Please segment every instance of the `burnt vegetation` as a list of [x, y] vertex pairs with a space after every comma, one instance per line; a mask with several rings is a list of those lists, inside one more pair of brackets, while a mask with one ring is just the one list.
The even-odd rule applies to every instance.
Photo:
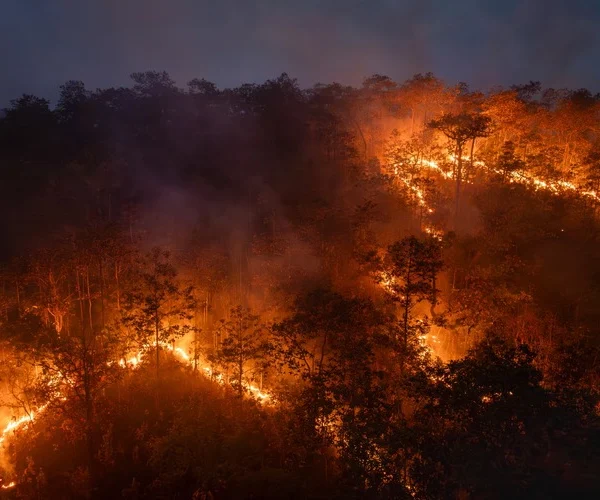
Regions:
[[600, 493], [599, 367], [600, 325], [600, 98], [586, 90], [545, 89], [537, 82], [481, 93], [461, 84], [453, 87], [426, 73], [400, 84], [377, 74], [356, 88], [327, 83], [304, 89], [286, 74], [264, 83], [223, 90], [203, 79], [194, 79], [182, 90], [164, 72], [133, 73], [131, 87], [88, 90], [81, 81], [65, 82], [56, 104], [29, 94], [13, 101], [0, 118], [1, 217], [0, 319], [2, 450], [0, 495], [9, 498], [194, 498], [420, 498], [597, 498]]

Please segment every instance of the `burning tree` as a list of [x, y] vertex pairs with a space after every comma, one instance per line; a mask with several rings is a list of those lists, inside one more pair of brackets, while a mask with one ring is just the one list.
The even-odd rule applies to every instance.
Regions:
[[74, 425], [73, 431], [77, 435], [85, 436], [87, 465], [92, 486], [96, 476], [96, 456], [98, 449], [98, 435], [102, 427], [96, 419], [97, 406], [105, 389], [121, 375], [117, 362], [119, 353], [119, 336], [116, 331], [103, 330], [102, 334], [94, 335], [82, 331], [80, 335], [66, 336], [59, 336], [49, 331], [42, 343], [32, 350], [30, 357], [41, 371], [41, 376], [37, 382], [38, 400], [47, 402], [43, 406], [59, 411]]
[[244, 387], [244, 381], [249, 371], [249, 364], [263, 359], [268, 349], [268, 344], [264, 338], [266, 328], [261, 322], [259, 316], [251, 314], [249, 309], [239, 306], [231, 309], [229, 321], [222, 320], [220, 328], [221, 335], [224, 336], [216, 353], [215, 359], [219, 364], [232, 366], [239, 396], [243, 397]]
[[152, 251], [143, 261], [131, 290], [126, 294], [123, 315], [123, 324], [132, 331], [140, 348], [145, 349], [154, 344], [156, 351], [156, 372], [159, 379], [160, 349], [162, 345], [167, 344], [195, 329], [189, 323], [193, 317], [196, 305], [192, 286], [185, 287], [177, 280], [177, 272], [170, 260], [170, 254], [157, 248]]
[[382, 264], [383, 270], [379, 276], [379, 280], [383, 283], [391, 298], [399, 306], [400, 318], [397, 328], [397, 343], [401, 357], [401, 372], [405, 371], [407, 361], [422, 345], [421, 339], [427, 332], [427, 320], [417, 320], [412, 313], [415, 306], [424, 301], [429, 301], [434, 307], [437, 301], [436, 277], [443, 265], [440, 246], [438, 241], [432, 238], [422, 240], [411, 236], [392, 244], [389, 248]]
[[497, 167], [503, 182], [507, 181], [513, 173], [523, 169], [525, 163], [515, 154], [515, 144], [511, 141], [506, 141], [503, 146], [497, 162]]
[[375, 450], [389, 416], [385, 387], [385, 378], [375, 365], [375, 353], [388, 317], [369, 300], [357, 297], [349, 298], [328, 289], [320, 288], [299, 297], [290, 317], [274, 326], [275, 351], [282, 368], [298, 376], [303, 382], [300, 390], [289, 403], [294, 409], [296, 424], [299, 430], [297, 439], [303, 447], [319, 449], [319, 455], [325, 458], [325, 475], [328, 473], [327, 456], [331, 454], [330, 446], [335, 445], [344, 458], [344, 468], [349, 475], [358, 475], [359, 464], [363, 465], [364, 481], [377, 481], [379, 459]]
[[431, 121], [427, 124], [430, 128], [440, 130], [447, 138], [451, 145], [452, 152], [456, 159], [456, 165], [454, 176], [456, 182], [455, 195], [455, 225], [457, 222], [459, 207], [460, 191], [463, 178], [463, 156], [465, 147], [470, 140], [471, 142], [470, 161], [472, 167], [474, 145], [477, 138], [486, 137], [489, 133], [491, 123], [491, 119], [485, 115], [468, 113], [454, 114], [446, 114], [439, 118]]
[[422, 121], [419, 124], [427, 124], [427, 117], [432, 115], [440, 110], [443, 106], [451, 101], [451, 94], [443, 82], [431, 73], [413, 75], [411, 79], [406, 81], [400, 88], [398, 94], [399, 101], [402, 106], [410, 111], [411, 127], [411, 134], [416, 133], [416, 120], [420, 113]]
[[60, 334], [63, 330], [71, 305], [73, 298], [68, 289], [69, 261], [63, 247], [56, 250], [46, 250], [38, 252], [31, 260], [29, 276], [29, 281], [37, 287], [38, 293], [35, 299], [36, 304], [31, 308], [42, 317], [46, 325], [52, 324], [56, 332]]

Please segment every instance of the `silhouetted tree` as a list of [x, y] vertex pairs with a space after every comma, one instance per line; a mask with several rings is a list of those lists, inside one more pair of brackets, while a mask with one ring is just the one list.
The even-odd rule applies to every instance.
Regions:
[[[226, 366], [232, 365], [238, 393], [241, 398], [245, 389], [244, 384], [248, 377], [248, 372], [252, 373], [256, 371], [257, 365], [252, 371], [249, 366], [251, 362], [256, 366], [261, 360], [265, 361], [268, 348], [268, 340], [266, 336], [266, 328], [261, 322], [259, 316], [253, 314], [248, 310], [239, 306], [231, 310], [228, 321], [222, 320], [219, 328], [222, 339], [217, 349], [215, 358], [218, 363]], [[258, 366], [259, 371], [265, 367]]]
[[123, 323], [132, 330], [141, 349], [147, 349], [153, 345], [156, 350], [156, 373], [159, 378], [159, 370], [160, 350], [165, 345], [193, 330], [190, 324], [195, 307], [195, 301], [192, 287], [184, 287], [177, 278], [177, 271], [171, 262], [169, 253], [157, 248], [147, 255], [140, 269], [139, 274], [131, 289], [125, 295], [123, 307]]
[[485, 137], [489, 134], [489, 130], [491, 119], [484, 115], [477, 115], [466, 113], [462, 113], [457, 115], [446, 114], [440, 118], [430, 121], [427, 125], [431, 128], [439, 130], [448, 138], [452, 147], [452, 152], [455, 158], [456, 168], [454, 173], [455, 183], [455, 226], [457, 222], [459, 209], [460, 191], [463, 178], [463, 159], [464, 149], [468, 141], [472, 141], [473, 146], [476, 139], [480, 137]]

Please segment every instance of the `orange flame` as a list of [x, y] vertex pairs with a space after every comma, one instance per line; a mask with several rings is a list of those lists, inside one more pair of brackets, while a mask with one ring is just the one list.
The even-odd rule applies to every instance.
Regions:
[[35, 418], [47, 408], [48, 404], [47, 403], [42, 406], [36, 411], [31, 411], [31, 413], [20, 418], [12, 421], [7, 424], [0, 434], [0, 444], [3, 443], [7, 436], [10, 432], [21, 427], [25, 427], [31, 423]]

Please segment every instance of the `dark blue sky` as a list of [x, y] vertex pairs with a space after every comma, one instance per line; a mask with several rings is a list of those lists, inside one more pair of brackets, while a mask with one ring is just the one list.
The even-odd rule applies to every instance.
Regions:
[[417, 72], [432, 71], [449, 82], [465, 81], [478, 88], [540, 80], [547, 86], [587, 87], [600, 92], [600, 40], [597, 27], [600, 23], [600, 1], [592, 0], [247, 0], [0, 0], [0, 59], [2, 66], [0, 85], [0, 106], [26, 91], [54, 99], [59, 85], [69, 79], [82, 79], [89, 88], [129, 84], [128, 74], [149, 69], [167, 70], [182, 87], [192, 77], [204, 77], [222, 86], [234, 86], [247, 81], [263, 81], [284, 71], [299, 79], [301, 85], [334, 81], [356, 84], [372, 73], [386, 74], [402, 82]]

